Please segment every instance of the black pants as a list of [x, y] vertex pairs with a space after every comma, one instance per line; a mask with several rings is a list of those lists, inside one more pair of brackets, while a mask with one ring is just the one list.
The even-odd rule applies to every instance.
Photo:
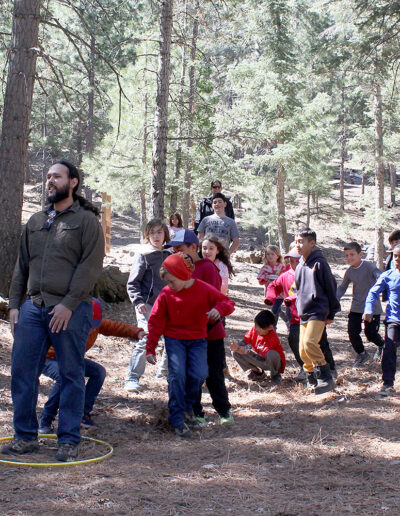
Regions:
[[395, 378], [396, 368], [397, 348], [400, 343], [400, 323], [389, 322], [386, 326], [385, 338], [382, 359], [382, 378], [384, 385], [393, 386]]
[[[355, 352], [358, 354], [365, 350], [361, 336], [362, 326], [362, 313], [350, 312], [348, 316], [348, 331], [349, 339]], [[384, 341], [379, 333], [380, 321], [380, 315], [374, 315], [372, 322], [364, 321], [364, 332], [365, 336], [369, 342], [372, 342], [379, 347], [384, 346]]]
[[[225, 380], [223, 371], [225, 362], [225, 354], [224, 339], [207, 341], [207, 358], [209, 370], [209, 376], [205, 381], [211, 397], [213, 406], [217, 413], [222, 416], [226, 416], [231, 407], [229, 402], [228, 393], [225, 384]], [[196, 416], [204, 417], [204, 412], [201, 402], [202, 390], [200, 390], [193, 406], [193, 411]]]
[[[300, 324], [291, 324], [290, 327], [288, 338], [289, 345], [298, 363], [302, 368], [303, 362], [300, 356], [299, 349], [299, 344]], [[326, 328], [324, 330], [319, 344], [324, 355], [326, 361], [329, 365], [331, 370], [335, 370], [336, 367], [332, 352], [328, 340]]]

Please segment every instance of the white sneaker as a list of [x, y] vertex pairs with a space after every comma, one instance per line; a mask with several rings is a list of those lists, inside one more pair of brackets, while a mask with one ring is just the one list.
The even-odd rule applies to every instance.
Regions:
[[133, 380], [127, 380], [125, 383], [125, 390], [131, 392], [138, 392], [142, 390], [142, 388], [139, 384], [139, 381], [135, 379], [131, 379]]

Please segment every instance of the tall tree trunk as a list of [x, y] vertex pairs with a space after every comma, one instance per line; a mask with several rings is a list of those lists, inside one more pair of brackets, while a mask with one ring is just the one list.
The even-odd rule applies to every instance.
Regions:
[[344, 174], [345, 170], [346, 150], [346, 136], [345, 113], [345, 90], [342, 86], [342, 92], [341, 97], [342, 101], [341, 110], [341, 128], [342, 126], [341, 135], [341, 148], [340, 171], [339, 195], [340, 205], [340, 209], [344, 211]]
[[392, 207], [396, 206], [396, 198], [397, 178], [397, 171], [396, 167], [392, 162], [390, 165], [389, 163], [390, 177], [390, 183], [391, 201], [391, 205]]
[[[90, 42], [90, 50], [89, 73], [88, 80], [89, 78], [89, 91], [87, 101], [87, 119], [86, 138], [85, 153], [90, 156], [91, 156], [94, 150], [94, 103], [95, 81], [95, 59], [96, 43], [95, 36], [91, 33]], [[92, 201], [93, 192], [88, 186], [84, 185], [85, 196], [90, 201]]]
[[286, 225], [285, 206], [285, 174], [284, 167], [279, 163], [277, 170], [277, 194], [276, 198], [277, 206], [278, 219], [277, 223], [279, 246], [282, 252], [286, 252], [288, 247], [288, 238]]
[[0, 148], [0, 222], [1, 226], [0, 235], [0, 254], [1, 258], [0, 295], [7, 296], [13, 269], [16, 260], [21, 229], [21, 217], [24, 179], [27, 167], [27, 153], [29, 124], [31, 112], [38, 43], [38, 34], [40, 19], [40, 0], [14, 0], [13, 24], [7, 81], [5, 93]]
[[[148, 115], [148, 95], [146, 86], [147, 84], [145, 75], [145, 90], [144, 105], [143, 128], [143, 137], [142, 158], [142, 162], [143, 174], [147, 176], [147, 155], [148, 133], [148, 123], [147, 119]], [[140, 190], [140, 229], [142, 234], [147, 222], [146, 201], [146, 190], [144, 184]], [[143, 73], [146, 74], [146, 71]]]
[[195, 107], [194, 98], [195, 100], [195, 61], [197, 50], [197, 42], [199, 21], [198, 18], [199, 5], [196, 1], [196, 11], [194, 17], [190, 56], [189, 79], [188, 115], [187, 134], [187, 139], [188, 157], [185, 166], [184, 184], [183, 207], [182, 214], [183, 226], [188, 228], [190, 215], [190, 203], [191, 181], [192, 160], [191, 157], [191, 148], [193, 144], [193, 127]]
[[307, 192], [307, 205], [306, 222], [306, 226], [309, 227], [310, 227], [311, 214], [311, 193], [309, 189]]
[[[177, 134], [178, 138], [177, 147], [175, 153], [175, 164], [174, 183], [171, 188], [170, 203], [170, 214], [177, 212], [178, 200], [178, 184], [181, 173], [182, 157], [182, 142], [185, 113], [185, 108], [184, 104], [185, 96], [185, 85], [186, 77], [187, 59], [186, 44], [182, 44], [181, 51], [181, 64], [180, 87], [178, 102], [178, 109], [179, 115], [178, 122], [178, 129]], [[187, 0], [185, 0], [184, 7], [184, 17], [182, 34], [186, 34], [187, 30], [187, 20], [188, 16], [187, 5]]]
[[41, 202], [41, 206], [43, 210], [46, 205], [46, 190], [47, 168], [46, 158], [47, 130], [47, 96], [45, 96], [44, 111], [43, 117], [42, 134], [43, 138], [42, 151], [42, 185]]
[[173, 16], [173, 0], [161, 0], [160, 31], [160, 46], [159, 63], [157, 77], [157, 91], [154, 124], [154, 131], [152, 165], [151, 207], [152, 216], [163, 219], [164, 215], [164, 205], [167, 151], [168, 121], [168, 107], [169, 93], [170, 71], [170, 51]]
[[382, 223], [382, 211], [384, 208], [384, 172], [383, 149], [383, 136], [382, 113], [382, 100], [380, 83], [375, 82], [374, 87], [374, 107], [375, 129], [375, 215], [375, 250], [376, 248], [375, 259], [376, 263], [379, 268], [383, 269], [384, 233]]

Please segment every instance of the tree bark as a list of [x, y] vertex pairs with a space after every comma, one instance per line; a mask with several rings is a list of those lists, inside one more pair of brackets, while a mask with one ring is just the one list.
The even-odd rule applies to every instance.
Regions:
[[342, 128], [341, 137], [341, 148], [340, 171], [339, 196], [340, 204], [340, 209], [344, 211], [344, 177], [346, 154], [346, 136], [345, 113], [345, 91], [343, 86], [341, 96], [342, 100], [342, 104], [341, 123]]
[[396, 165], [392, 163], [390, 165], [389, 163], [390, 177], [390, 183], [391, 201], [391, 205], [392, 207], [396, 206], [396, 198], [397, 178], [397, 172]]
[[279, 245], [281, 252], [286, 252], [288, 245], [288, 238], [286, 225], [285, 206], [285, 172], [283, 166], [279, 163], [277, 173], [277, 194], [276, 198], [277, 204], [278, 221], [277, 225]]
[[154, 131], [152, 165], [151, 206], [152, 217], [164, 219], [164, 205], [167, 152], [168, 120], [168, 107], [169, 93], [170, 71], [170, 53], [173, 13], [173, 0], [161, 0], [160, 31], [160, 46], [159, 63], [157, 77], [157, 91], [154, 124]]
[[198, 2], [196, 2], [196, 11], [194, 16], [190, 58], [189, 77], [188, 117], [187, 132], [187, 139], [188, 157], [185, 164], [184, 187], [182, 218], [184, 227], [188, 227], [190, 215], [190, 202], [192, 161], [190, 151], [193, 144], [192, 135], [193, 137], [193, 125], [194, 121], [195, 105], [194, 101], [195, 97], [195, 61], [197, 49], [198, 26], [199, 26], [198, 14], [199, 6]]
[[384, 240], [384, 232], [381, 220], [382, 211], [384, 208], [384, 172], [383, 149], [383, 135], [382, 112], [382, 103], [381, 88], [379, 83], [375, 81], [374, 88], [374, 107], [375, 129], [375, 215], [375, 246], [376, 251], [375, 256], [375, 260], [378, 268], [383, 269]]
[[[146, 86], [147, 84], [145, 76], [145, 92], [144, 105], [143, 128], [143, 136], [142, 159], [142, 163], [143, 173], [147, 175], [147, 155], [148, 133], [148, 123], [147, 119], [148, 113], [148, 95]], [[140, 190], [140, 226], [141, 234], [143, 234], [143, 231], [147, 222], [146, 201], [146, 191], [144, 185]]]
[[14, 0], [13, 24], [7, 81], [5, 93], [0, 148], [0, 219], [1, 223], [0, 238], [1, 273], [0, 278], [0, 295], [7, 296], [14, 265], [17, 257], [18, 245], [21, 229], [21, 216], [23, 197], [24, 180], [27, 167], [27, 156], [28, 136], [35, 76], [38, 41], [38, 34], [40, 19], [40, 0]]
[[[91, 33], [90, 42], [90, 49], [89, 72], [88, 78], [89, 82], [89, 91], [87, 99], [87, 109], [88, 107], [87, 116], [86, 139], [85, 153], [90, 156], [93, 154], [94, 148], [94, 103], [95, 81], [95, 62], [96, 43], [95, 36]], [[93, 192], [88, 186], [84, 185], [85, 197], [92, 202]]]
[[311, 211], [311, 193], [309, 189], [307, 192], [307, 205], [306, 222], [306, 226], [309, 227], [310, 227]]

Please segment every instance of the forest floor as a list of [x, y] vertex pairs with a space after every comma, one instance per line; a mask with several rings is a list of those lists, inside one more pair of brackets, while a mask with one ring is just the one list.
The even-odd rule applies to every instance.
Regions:
[[[227, 351], [227, 361], [232, 377], [226, 381], [236, 423], [229, 426], [219, 426], [207, 392], [204, 396], [208, 424], [186, 441], [171, 434], [167, 425], [167, 384], [165, 379], [156, 379], [154, 367], [148, 366], [142, 381], [144, 390], [137, 394], [127, 393], [123, 388], [131, 351], [131, 344], [123, 339], [100, 337], [87, 355], [106, 366], [108, 375], [95, 407], [94, 418], [98, 426], [82, 433], [112, 443], [115, 455], [103, 462], [79, 466], [38, 469], [5, 465], [0, 469], [0, 512], [5, 515], [46, 514], [139, 515], [243, 515], [306, 516], [327, 514], [398, 515], [400, 459], [400, 398], [379, 399], [376, 394], [380, 384], [380, 366], [371, 360], [364, 368], [351, 368], [354, 356], [347, 339], [346, 322], [351, 290], [342, 301], [342, 309], [328, 333], [339, 373], [336, 391], [320, 396], [311, 394], [293, 380], [299, 370], [287, 345], [285, 325], [279, 321], [278, 331], [287, 354], [288, 364], [279, 387], [267, 381], [259, 384], [248, 381]], [[348, 187], [347, 221], [331, 207], [337, 202], [337, 196], [324, 205], [318, 221], [312, 221], [338, 280], [343, 277], [345, 266], [340, 248], [351, 230], [355, 239], [372, 240], [372, 232], [366, 228], [364, 215], [356, 206], [360, 187]], [[241, 338], [250, 327], [255, 314], [263, 307], [263, 289], [257, 285], [256, 275], [260, 265], [235, 262], [236, 274], [230, 285], [230, 295], [236, 303], [236, 311], [227, 321], [226, 350], [232, 340]], [[8, 323], [0, 321], [0, 411], [1, 436], [12, 436], [12, 405], [10, 393], [10, 356], [12, 341]], [[122, 216], [113, 219], [113, 249], [106, 263], [114, 263], [127, 270], [138, 245], [138, 233], [133, 220]], [[128, 303], [105, 306], [105, 316], [132, 321], [132, 309]], [[42, 408], [52, 382], [42, 377], [38, 408]], [[83, 444], [82, 456], [87, 457], [104, 453], [104, 447]], [[25, 217], [37, 209], [27, 191]], [[243, 245], [252, 243], [253, 233], [242, 230]], [[53, 460], [49, 450], [44, 450], [35, 460]], [[375, 350], [373, 345], [366, 344], [372, 356]]]

